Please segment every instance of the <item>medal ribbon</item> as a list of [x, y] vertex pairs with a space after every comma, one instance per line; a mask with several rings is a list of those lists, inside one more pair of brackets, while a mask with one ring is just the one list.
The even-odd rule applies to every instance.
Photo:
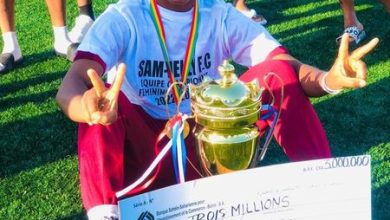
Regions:
[[174, 122], [170, 124], [170, 129], [173, 129], [174, 133], [175, 133], [165, 146], [159, 152], [160, 145], [163, 141], [166, 136], [166, 132], [164, 131], [160, 133], [156, 141], [155, 146], [155, 152], [157, 156], [142, 175], [134, 182], [130, 185], [120, 191], [116, 192], [116, 197], [121, 198], [127, 195], [133, 195], [137, 193], [141, 192], [147, 188], [156, 178], [160, 171], [162, 159], [167, 155], [168, 151], [172, 149], [175, 158], [171, 158], [177, 161], [175, 165], [175, 172], [176, 178], [179, 183], [183, 183], [185, 180], [186, 152], [185, 151], [184, 140], [182, 136], [184, 128], [184, 122], [188, 119], [188, 115], [178, 115], [173, 118]]
[[172, 134], [172, 159], [177, 183], [181, 183], [185, 182], [186, 157], [186, 151], [184, 139], [183, 135], [183, 131], [179, 133], [179, 127], [185, 126], [184, 125], [184, 120], [183, 122], [180, 115], [179, 117], [179, 121], [177, 122], [173, 125]]
[[[195, 46], [197, 39], [198, 34], [199, 14], [198, 4], [197, 0], [194, 0], [194, 6], [192, 16], [192, 22], [190, 32], [188, 38], [188, 42], [185, 53], [184, 62], [181, 74], [181, 82], [185, 83], [186, 82], [190, 66], [195, 50]], [[157, 0], [150, 0], [151, 16], [157, 32], [158, 33], [159, 41], [162, 51], [167, 68], [169, 79], [171, 84], [174, 84], [176, 81], [170, 65], [168, 52], [166, 42], [166, 38], [163, 24], [161, 18], [160, 12], [159, 12], [157, 4]], [[176, 104], [178, 104], [180, 100], [181, 92], [179, 85], [175, 84], [173, 88], [173, 94]]]

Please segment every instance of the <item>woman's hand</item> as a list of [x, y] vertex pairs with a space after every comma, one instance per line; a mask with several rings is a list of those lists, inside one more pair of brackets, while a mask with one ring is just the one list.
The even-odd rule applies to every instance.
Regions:
[[324, 75], [324, 80], [326, 87], [332, 90], [340, 90], [344, 88], [358, 88], [366, 86], [367, 70], [366, 64], [361, 59], [367, 54], [378, 44], [379, 40], [378, 38], [374, 38], [368, 43], [354, 50], [350, 55], [349, 50], [348, 34], [344, 34], [342, 38], [337, 59], [328, 74]]
[[103, 81], [94, 69], [88, 69], [87, 74], [92, 83], [93, 87], [89, 90], [85, 91], [81, 99], [82, 113], [84, 116], [86, 122], [90, 125], [96, 124], [107, 125], [112, 123], [116, 121], [117, 117], [118, 103], [118, 98], [119, 94], [124, 78], [126, 70], [125, 64], [123, 63], [119, 65], [117, 74], [115, 80], [110, 88], [106, 88]]

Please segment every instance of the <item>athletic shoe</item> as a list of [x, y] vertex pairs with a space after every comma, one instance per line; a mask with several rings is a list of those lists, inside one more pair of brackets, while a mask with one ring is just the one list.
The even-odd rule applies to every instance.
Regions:
[[66, 54], [58, 51], [54, 49], [55, 54], [62, 57], [66, 58], [70, 61], [73, 62], [75, 56], [77, 51], [77, 49], [79, 45], [79, 43], [73, 43], [69, 45], [67, 49], [67, 53]]
[[239, 11], [247, 17], [252, 19], [252, 20], [257, 22], [262, 25], [266, 25], [267, 24], [267, 20], [265, 19], [263, 15], [259, 14], [253, 9], [248, 9], [250, 10], [241, 10], [243, 11], [239, 10]]
[[76, 16], [75, 25], [68, 35], [70, 39], [73, 43], [80, 43], [87, 32], [93, 23], [93, 21], [89, 16], [85, 15], [79, 15], [77, 18]]
[[17, 60], [15, 60], [14, 55], [11, 53], [4, 53], [0, 55], [0, 74], [8, 72], [10, 70], [14, 69], [18, 63], [19, 64], [22, 60], [22, 58], [20, 58]]

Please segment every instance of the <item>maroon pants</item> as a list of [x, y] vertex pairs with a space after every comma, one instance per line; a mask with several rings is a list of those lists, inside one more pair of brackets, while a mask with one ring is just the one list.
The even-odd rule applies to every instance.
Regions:
[[[80, 124], [78, 134], [78, 150], [82, 200], [87, 210], [95, 206], [105, 204], [117, 204], [117, 199], [114, 194], [138, 179], [155, 158], [154, 145], [158, 135], [163, 129], [165, 125], [165, 121], [153, 119], [138, 106], [130, 103], [122, 92], [119, 97], [118, 120], [114, 123], [108, 126]], [[330, 157], [331, 155], [327, 139], [323, 128], [309, 100], [304, 93], [293, 69], [287, 62], [281, 61], [268, 60], [251, 68], [240, 77], [241, 81], [250, 81], [256, 78], [264, 88], [264, 76], [270, 72], [275, 73], [283, 79], [284, 89], [284, 98], [280, 107], [281, 83], [273, 76], [267, 78], [267, 83], [275, 97], [275, 107], [281, 110], [280, 120], [274, 131], [274, 137], [291, 161], [296, 161]], [[176, 183], [170, 153], [162, 162], [160, 174], [148, 190], [160, 188]], [[190, 135], [186, 142], [188, 157], [192, 162], [197, 164], [194, 141], [194, 137]], [[187, 166], [186, 180], [199, 179], [199, 174], [190, 166]], [[271, 121], [259, 121], [257, 124], [262, 132], [270, 125]], [[267, 103], [271, 101], [270, 93], [266, 90], [262, 97], [262, 102]]]

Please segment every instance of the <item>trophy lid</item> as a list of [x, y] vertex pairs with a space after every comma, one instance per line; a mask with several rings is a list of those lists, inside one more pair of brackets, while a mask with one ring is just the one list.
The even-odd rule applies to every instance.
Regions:
[[257, 121], [259, 116], [259, 111], [261, 107], [260, 99], [262, 90], [259, 86], [257, 79], [247, 83], [241, 82], [234, 73], [234, 66], [225, 61], [222, 65], [217, 68], [222, 78], [215, 80], [205, 77], [200, 86], [190, 85], [191, 105], [197, 122], [205, 126], [217, 128], [225, 128], [240, 127], [251, 124]]
[[260, 91], [257, 80], [253, 82], [246, 84], [240, 81], [235, 74], [235, 70], [234, 66], [230, 64], [226, 59], [223, 64], [217, 68], [222, 78], [218, 80], [207, 79], [198, 87], [195, 100], [201, 104], [206, 104], [210, 107], [234, 107], [245, 106], [251, 103], [259, 101], [260, 95]]

